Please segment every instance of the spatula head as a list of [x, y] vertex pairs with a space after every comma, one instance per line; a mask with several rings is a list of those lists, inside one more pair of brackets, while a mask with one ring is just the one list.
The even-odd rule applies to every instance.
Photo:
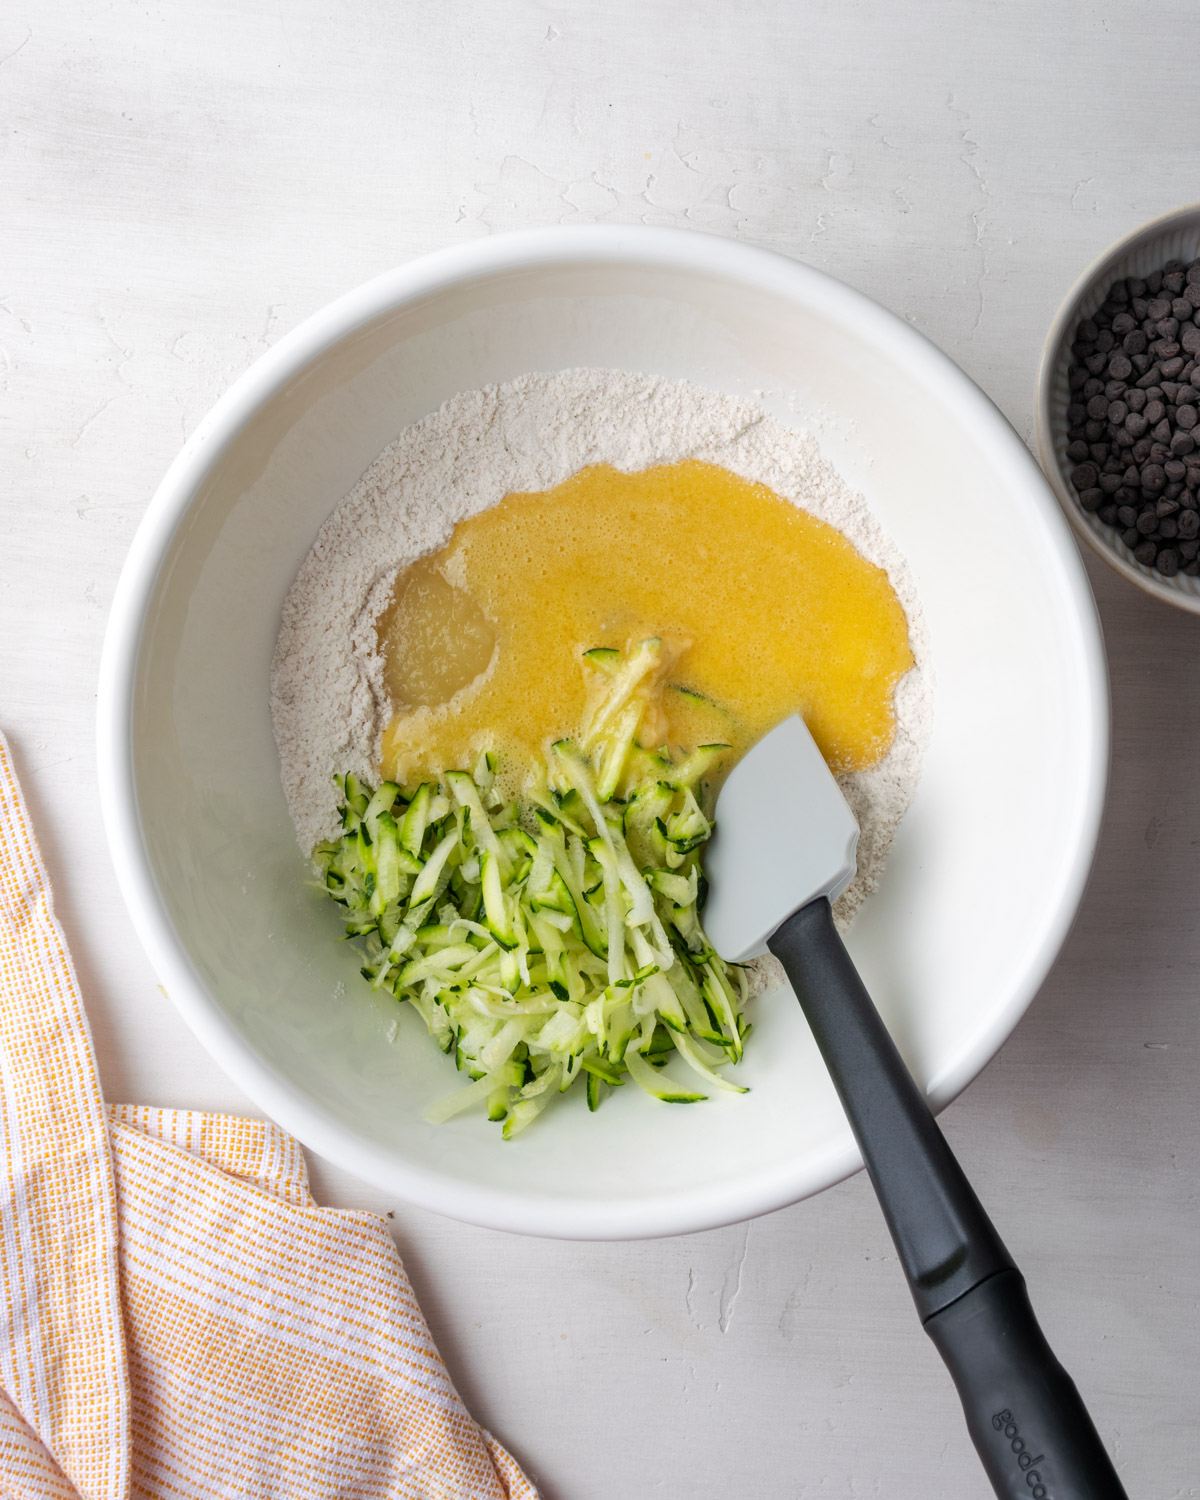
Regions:
[[735, 767], [719, 793], [715, 831], [704, 861], [710, 890], [703, 916], [704, 927], [716, 951], [729, 962], [741, 962], [767, 952], [767, 939], [794, 912], [822, 894], [834, 901], [855, 874], [858, 825], [803, 720], [797, 716], [786, 720], [756, 745]]

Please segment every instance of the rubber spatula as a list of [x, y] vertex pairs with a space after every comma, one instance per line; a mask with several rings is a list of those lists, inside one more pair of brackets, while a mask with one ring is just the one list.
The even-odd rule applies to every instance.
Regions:
[[1053, 1354], [1034, 1316], [1022, 1277], [958, 1164], [889, 1035], [834, 927], [831, 904], [854, 876], [858, 827], [803, 720], [793, 717], [770, 733], [734, 768], [718, 797], [716, 831], [705, 860], [711, 889], [703, 920], [712, 945], [729, 961], [744, 961], [769, 950], [782, 962], [834, 1082], [882, 1208], [921, 1320], [954, 1378], [973, 1441], [997, 1495], [1010, 1500], [1123, 1500], [1126, 1494], [1073, 1382]]

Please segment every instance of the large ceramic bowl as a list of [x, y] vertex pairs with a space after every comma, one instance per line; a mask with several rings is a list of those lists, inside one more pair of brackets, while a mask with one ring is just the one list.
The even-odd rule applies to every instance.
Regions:
[[283, 598], [322, 521], [396, 432], [458, 391], [537, 370], [594, 365], [652, 372], [751, 397], [780, 419], [813, 426], [829, 456], [866, 498], [909, 561], [920, 591], [932, 644], [935, 726], [922, 781], [880, 885], [853, 928], [849, 946], [909, 1064], [938, 1107], [964, 1087], [1006, 1038], [1047, 973], [1078, 905], [1097, 837], [1108, 753], [1106, 677], [1093, 601], [1068, 528], [1036, 465], [999, 413], [953, 364], [897, 318], [829, 277], [776, 255], [690, 232], [608, 228], [544, 231], [474, 242], [407, 265], [342, 298], [282, 340], [219, 401], [168, 472], [135, 539], [113, 606], [102, 669], [99, 732], [103, 808], [115, 863], [134, 921], [169, 995], [216, 1059], [256, 1103], [318, 1153], [406, 1200], [481, 1224], [545, 1235], [626, 1238], [700, 1229], [767, 1211], [820, 1190], [859, 1166], [857, 1151], [795, 1000], [783, 989], [760, 997], [743, 1075], [753, 1092], [683, 1109], [622, 1089], [593, 1116], [573, 1096], [511, 1144], [481, 1118], [429, 1126], [422, 1111], [456, 1082], [414, 1015], [364, 985], [331, 903], [310, 887], [284, 803], [268, 708], [268, 674]]

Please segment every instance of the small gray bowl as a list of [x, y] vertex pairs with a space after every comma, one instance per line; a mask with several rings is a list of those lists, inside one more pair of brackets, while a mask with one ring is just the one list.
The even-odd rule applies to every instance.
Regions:
[[1038, 371], [1035, 416], [1035, 437], [1040, 463], [1073, 529], [1112, 568], [1150, 594], [1186, 610], [1200, 614], [1200, 578], [1178, 574], [1169, 578], [1138, 562], [1115, 530], [1082, 509], [1068, 477], [1073, 466], [1067, 455], [1068, 370], [1073, 331], [1080, 320], [1091, 316], [1100, 306], [1112, 281], [1126, 277], [1144, 277], [1174, 258], [1188, 263], [1200, 256], [1200, 203], [1165, 214], [1121, 238], [1088, 267], [1065, 298], [1049, 330]]

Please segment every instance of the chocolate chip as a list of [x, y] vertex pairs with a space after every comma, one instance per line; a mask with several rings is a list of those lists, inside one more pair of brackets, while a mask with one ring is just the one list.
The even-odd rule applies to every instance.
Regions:
[[[1141, 473], [1141, 483], [1144, 490], [1160, 491], [1166, 483], [1164, 471], [1160, 465], [1153, 463], [1143, 466]], [[1072, 478], [1078, 489], [1079, 485], [1073, 473]], [[1087, 469], [1092, 467], [1088, 465], [1081, 465], [1080, 469]], [[1079, 473], [1079, 469], [1074, 472]]]
[[1173, 483], [1184, 479], [1187, 471], [1184, 463], [1178, 459], [1172, 459], [1164, 464], [1164, 471], [1168, 480]]
[[1144, 412], [1140, 412], [1132, 409], [1125, 418], [1124, 423], [1125, 430], [1135, 438], [1139, 438], [1148, 431], [1149, 425], [1148, 419]]
[[1143, 536], [1148, 536], [1157, 529], [1158, 519], [1152, 510], [1146, 510], [1141, 513], [1134, 524], [1139, 533]]
[[1165, 416], [1165, 407], [1162, 401], [1158, 399], [1148, 400], [1143, 413], [1148, 424], [1155, 425]]
[[[1106, 525], [1115, 525], [1117, 517], [1117, 509], [1116, 504], [1101, 504], [1097, 509], [1098, 518]], [[1094, 507], [1081, 495], [1081, 502], [1086, 510], [1090, 510]], [[1088, 491], [1084, 494], [1090, 501], [1090, 497], [1101, 492], [1097, 491]]]
[[1158, 569], [1163, 576], [1168, 577], [1174, 576], [1178, 572], [1179, 566], [1178, 554], [1172, 548], [1165, 548], [1158, 555], [1156, 562]]
[[1159, 537], [1165, 540], [1175, 540], [1177, 533], [1177, 524], [1173, 517], [1163, 518], [1159, 523], [1158, 532]]
[[1172, 498], [1164, 497], [1156, 502], [1154, 509], [1157, 516], [1161, 519], [1174, 515], [1180, 508], [1177, 501]]
[[1117, 518], [1120, 524], [1127, 528], [1136, 526], [1139, 513], [1137, 509], [1129, 504], [1118, 507]]
[[1086, 411], [1088, 417], [1098, 421], [1107, 416], [1108, 408], [1108, 399], [1102, 394], [1097, 394], [1091, 398], [1087, 404]]
[[1147, 310], [1147, 317], [1155, 322], [1165, 317], [1169, 316], [1171, 304], [1169, 299], [1161, 297], [1155, 297], [1149, 304]]
[[1135, 549], [1134, 554], [1136, 560], [1146, 566], [1152, 565], [1157, 557], [1158, 549], [1157, 544], [1148, 540], [1143, 542]]
[[1171, 440], [1170, 447], [1171, 453], [1182, 456], [1192, 453], [1195, 447], [1195, 440], [1189, 432], [1177, 431]]
[[1136, 387], [1127, 391], [1124, 398], [1131, 411], [1139, 413], [1143, 411], [1147, 402], [1146, 392]]
[[1123, 353], [1117, 353], [1110, 359], [1108, 366], [1108, 373], [1111, 378], [1124, 381], [1132, 375], [1133, 371], [1130, 359]]
[[1152, 430], [1152, 436], [1156, 442], [1163, 444], [1167, 444], [1172, 436], [1172, 429], [1165, 415], [1162, 419]]
[[1143, 355], [1148, 345], [1147, 335], [1141, 330], [1136, 328], [1125, 334], [1122, 342], [1122, 348], [1126, 355], [1133, 356]]
[[1200, 418], [1200, 411], [1192, 404], [1179, 405], [1176, 412], [1175, 420], [1178, 427], [1186, 432], [1194, 428]]
[[1190, 508], [1180, 510], [1177, 520], [1178, 536], [1190, 540], [1200, 537], [1200, 512]]
[[1185, 362], [1181, 356], [1177, 355], [1162, 361], [1161, 369], [1164, 376], [1173, 378], [1182, 372]]

